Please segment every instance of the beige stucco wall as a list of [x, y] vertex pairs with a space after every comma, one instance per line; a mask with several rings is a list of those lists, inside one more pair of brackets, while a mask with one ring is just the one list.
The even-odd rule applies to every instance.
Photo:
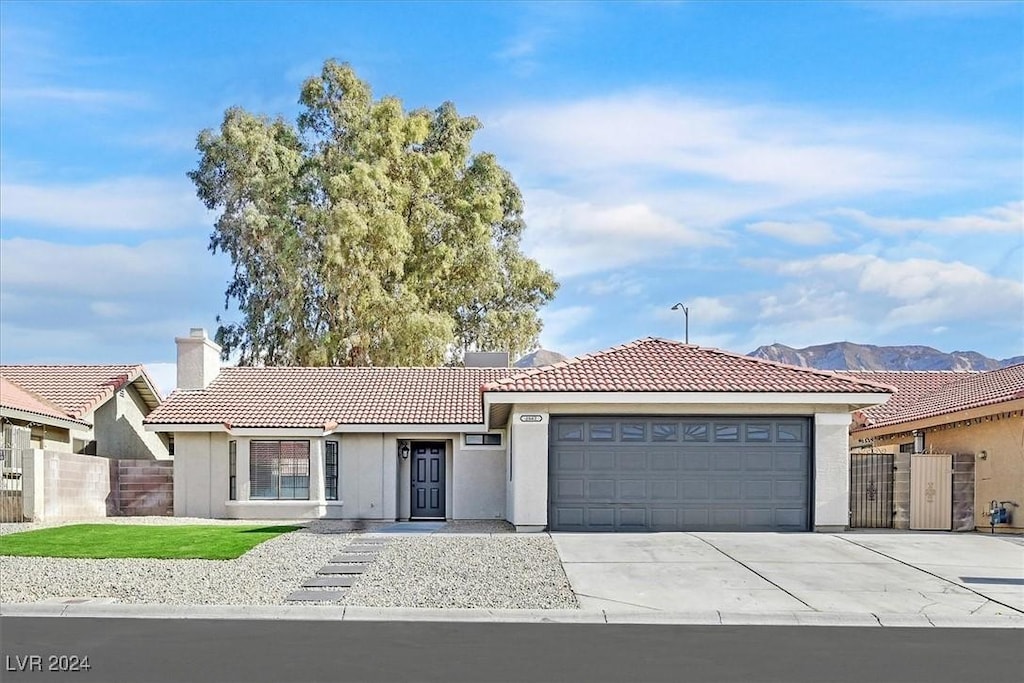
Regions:
[[1011, 417], [927, 432], [925, 437], [926, 449], [956, 454], [975, 454], [975, 515], [977, 528], [988, 529], [988, 512], [992, 501], [1013, 501], [1022, 507], [1010, 507], [1014, 522], [1005, 530], [1024, 531], [1024, 416]]
[[31, 429], [31, 441], [32, 447], [51, 451], [72, 453], [72, 438], [89, 438], [89, 432], [76, 430], [73, 435], [70, 430], [51, 426], [33, 425]]
[[849, 523], [849, 460], [848, 445], [849, 413], [825, 413], [819, 412], [814, 414], [814, 531], [832, 531], [845, 529]]
[[123, 459], [169, 459], [166, 436], [153, 432], [146, 431], [143, 426], [143, 420], [150, 410], [135, 387], [129, 384], [85, 418], [93, 423], [96, 445], [96, 454], [104, 457]]

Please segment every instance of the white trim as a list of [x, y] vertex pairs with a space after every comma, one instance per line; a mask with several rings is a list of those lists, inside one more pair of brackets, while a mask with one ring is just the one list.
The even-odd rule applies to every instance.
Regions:
[[146, 431], [161, 432], [224, 432], [234, 436], [272, 436], [276, 435], [293, 436], [326, 437], [336, 434], [353, 433], [391, 433], [396, 434], [481, 432], [486, 430], [483, 423], [461, 424], [342, 424], [331, 430], [319, 428], [271, 427], [260, 428], [248, 427], [232, 428], [220, 423], [192, 424], [148, 423], [144, 425]]
[[846, 413], [822, 412], [824, 413], [815, 413], [814, 418], [815, 425], [830, 425], [849, 426], [852, 420], [850, 414]]
[[655, 404], [795, 404], [849, 405], [852, 409], [877, 405], [889, 399], [891, 393], [821, 393], [799, 392], [516, 392], [490, 391], [483, 394], [486, 415], [491, 405], [500, 404], [565, 404], [569, 403], [616, 404], [648, 403]]
[[454, 433], [477, 432], [485, 431], [484, 423], [457, 424], [339, 424], [331, 433], [373, 433], [380, 432], [394, 434], [408, 434], [427, 433], [431, 434], [442, 433]]
[[88, 424], [82, 424], [69, 418], [67, 419], [54, 416], [49, 416], [21, 410], [15, 408], [3, 407], [0, 411], [1, 416], [33, 423], [67, 429], [75, 431], [87, 431], [93, 428]]

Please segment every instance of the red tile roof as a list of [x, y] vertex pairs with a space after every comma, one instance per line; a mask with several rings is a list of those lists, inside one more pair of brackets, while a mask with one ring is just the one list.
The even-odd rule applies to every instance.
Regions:
[[[80, 418], [108, 400], [114, 393], [127, 384], [143, 378], [150, 389], [154, 386], [141, 365], [0, 365], [0, 374], [22, 387], [44, 398], [69, 415]], [[145, 390], [144, 397], [152, 407], [160, 403], [155, 391]]]
[[1024, 363], [984, 373], [968, 373], [950, 381], [906, 404], [896, 411], [862, 427], [857, 427], [854, 431], [892, 425], [939, 416], [1024, 398]]
[[893, 390], [887, 385], [840, 376], [834, 373], [793, 366], [658, 338], [646, 338], [628, 344], [543, 367], [528, 369], [513, 376], [490, 383], [484, 389], [490, 392], [690, 392], [889, 393]]
[[145, 420], [152, 424], [225, 424], [235, 427], [299, 427], [320, 428], [336, 424], [483, 424], [483, 415], [480, 391], [483, 384], [509, 374], [508, 368], [425, 368], [237, 367], [223, 369], [206, 390], [175, 392]]
[[78, 424], [88, 427], [88, 424], [69, 415], [59, 407], [9, 380], [7, 377], [0, 375], [0, 407], [27, 413], [45, 418], [50, 418]]
[[855, 412], [855, 420], [870, 425], [891, 419], [901, 412], [914, 406], [925, 396], [952, 382], [977, 374], [961, 371], [945, 370], [941, 371], [840, 371], [836, 373], [859, 380], [879, 382], [895, 387], [897, 391], [885, 403]]

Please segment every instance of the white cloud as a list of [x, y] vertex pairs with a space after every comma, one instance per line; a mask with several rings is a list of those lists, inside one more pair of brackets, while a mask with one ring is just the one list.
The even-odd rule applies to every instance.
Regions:
[[71, 230], [112, 230], [139, 231], [183, 228], [212, 223], [209, 213], [196, 197], [194, 190], [188, 183], [151, 178], [119, 178], [82, 184], [58, 184], [40, 185], [20, 183], [3, 183], [0, 187], [0, 217], [5, 221], [20, 221], [31, 224]]
[[119, 107], [144, 107], [147, 101], [143, 94], [125, 91], [61, 86], [36, 86], [32, 87], [5, 88], [0, 91], [0, 96], [6, 105], [19, 104], [41, 106], [81, 106], [98, 108]]
[[209, 255], [203, 237], [193, 239], [155, 240], [135, 246], [108, 244], [86, 246], [17, 238], [0, 241], [0, 352], [6, 358], [26, 362], [135, 362], [154, 355], [141, 349], [163, 348], [173, 357], [173, 337], [198, 324], [213, 328], [214, 317], [223, 306], [223, 290], [231, 269], [225, 257]]
[[645, 288], [641, 279], [634, 276], [628, 276], [621, 273], [613, 273], [604, 278], [596, 279], [585, 282], [578, 289], [592, 296], [602, 296], [611, 295], [633, 297], [641, 294]]
[[[862, 320], [876, 320], [889, 330], [923, 324], [938, 325], [968, 320], [1012, 323], [1023, 324], [1024, 286], [1019, 281], [997, 278], [974, 267], [957, 261], [949, 262], [918, 258], [892, 261], [872, 255], [846, 254], [830, 254], [813, 259], [780, 264], [777, 272], [800, 280], [803, 290], [814, 294], [816, 288], [833, 297], [842, 297], [843, 301], [832, 301], [834, 310]], [[770, 308], [764, 317], [771, 317]]]
[[[864, 115], [844, 115], [779, 106], [683, 97], [675, 93], [644, 91], [551, 104], [524, 105], [496, 115], [487, 123], [511, 156], [527, 159], [531, 166], [566, 175], [614, 169], [623, 176], [648, 171], [727, 183], [770, 187], [794, 197], [853, 196], [887, 190], [935, 191], [938, 185], [991, 183], [997, 174], [1005, 183], [1020, 177], [1013, 153], [1021, 144], [1010, 135], [993, 135], [976, 129], [914, 121], [896, 124], [872, 121]], [[979, 176], [977, 170], [995, 160], [1011, 163]], [[982, 148], [995, 157], [977, 154]]]
[[550, 192], [531, 191], [526, 217], [530, 227], [524, 241], [524, 250], [562, 278], [614, 269], [663, 257], [666, 250], [685, 246], [698, 248], [725, 244], [724, 237], [710, 230], [696, 230], [642, 203], [603, 205], [579, 201]]
[[987, 232], [1021, 234], [1024, 229], [1024, 201], [1015, 201], [988, 208], [975, 213], [931, 219], [927, 218], [906, 218], [880, 217], [861, 210], [842, 208], [829, 212], [833, 215], [849, 218], [866, 227], [888, 233], [921, 232], [947, 234]]
[[834, 241], [838, 238], [829, 224], [821, 221], [802, 221], [792, 222], [770, 221], [760, 221], [746, 225], [747, 230], [758, 233], [768, 235], [793, 244], [810, 246], [825, 244]]

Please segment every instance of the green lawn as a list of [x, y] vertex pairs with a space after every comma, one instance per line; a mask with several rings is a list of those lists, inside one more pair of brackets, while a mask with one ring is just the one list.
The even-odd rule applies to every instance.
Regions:
[[255, 546], [281, 534], [297, 530], [296, 526], [187, 525], [171, 526], [112, 524], [78, 524], [36, 530], [0, 536], [0, 555], [99, 559], [107, 558], [206, 559], [220, 560], [237, 558]]

